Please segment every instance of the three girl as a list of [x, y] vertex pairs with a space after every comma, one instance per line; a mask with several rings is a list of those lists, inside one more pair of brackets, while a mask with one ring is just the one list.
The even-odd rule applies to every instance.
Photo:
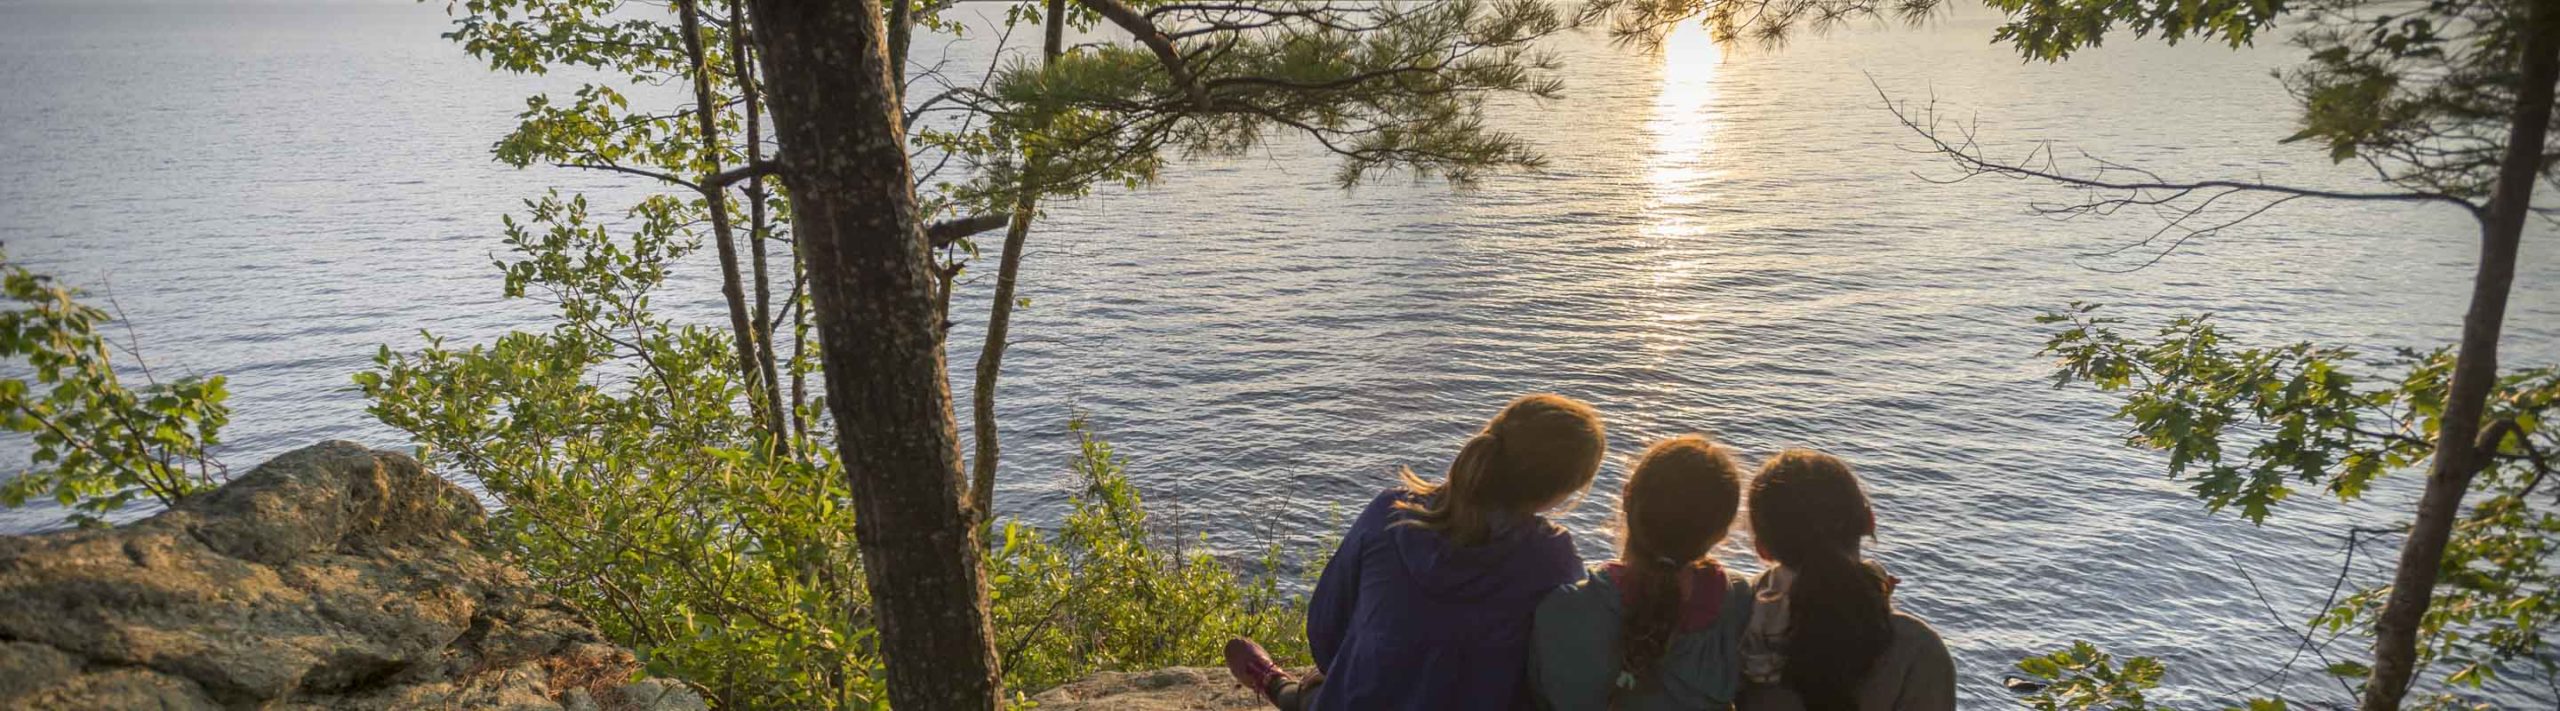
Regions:
[[1924, 622], [1891, 608], [1892, 577], [1859, 553], [1875, 522], [1861, 485], [1842, 460], [1816, 452], [1790, 449], [1769, 460], [1747, 486], [1753, 544], [1769, 569], [1750, 581], [1726, 570], [1710, 553], [1727, 536], [1745, 497], [1740, 466], [1728, 448], [1694, 434], [1656, 442], [1634, 465], [1622, 492], [1618, 558], [1584, 572], [1569, 535], [1541, 515], [1576, 497], [1593, 480], [1606, 449], [1602, 425], [1590, 406], [1558, 395], [1532, 395], [1515, 400], [1464, 445], [1444, 480], [1428, 483], [1405, 471], [1402, 486], [1383, 492], [1361, 514], [1324, 570], [1309, 604], [1308, 639], [1319, 671], [1302, 680], [1285, 672], [1249, 639], [1229, 642], [1226, 663], [1235, 677], [1280, 709], [1707, 709], [1856, 711], [1953, 709], [1953, 665], [1943, 643]]

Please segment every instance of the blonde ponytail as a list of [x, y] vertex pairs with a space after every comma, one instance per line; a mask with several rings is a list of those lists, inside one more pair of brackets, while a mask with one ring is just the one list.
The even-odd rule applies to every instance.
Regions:
[[1596, 411], [1580, 401], [1553, 394], [1534, 394], [1515, 399], [1463, 445], [1442, 482], [1426, 482], [1406, 468], [1399, 473], [1404, 487], [1413, 497], [1396, 505], [1410, 515], [1397, 525], [1415, 526], [1440, 533], [1463, 547], [1481, 544], [1490, 537], [1490, 518], [1497, 513], [1533, 514], [1559, 503], [1590, 485], [1606, 452], [1605, 430]]

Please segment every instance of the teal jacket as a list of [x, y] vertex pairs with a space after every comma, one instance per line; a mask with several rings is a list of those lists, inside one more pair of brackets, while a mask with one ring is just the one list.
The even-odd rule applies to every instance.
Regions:
[[[1621, 592], [1614, 580], [1618, 564], [1608, 563], [1589, 570], [1584, 579], [1549, 594], [1539, 605], [1534, 622], [1530, 672], [1540, 707], [1557, 711], [1611, 710], [1611, 696], [1620, 675], [1616, 646], [1621, 622]], [[1734, 702], [1741, 684], [1741, 640], [1752, 613], [1754, 597], [1748, 579], [1717, 567], [1698, 569], [1691, 599], [1684, 604], [1683, 624], [1653, 676], [1660, 681], [1651, 688], [1624, 693], [1614, 709], [1621, 711], [1725, 709]], [[1720, 599], [1699, 598], [1697, 594], [1719, 591]]]

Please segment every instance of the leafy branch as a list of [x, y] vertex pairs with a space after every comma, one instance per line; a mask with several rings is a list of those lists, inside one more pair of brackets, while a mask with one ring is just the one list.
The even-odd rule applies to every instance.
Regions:
[[112, 343], [99, 328], [113, 319], [105, 310], [79, 302], [80, 292], [9, 261], [0, 253], [0, 290], [16, 306], [0, 314], [0, 358], [25, 361], [33, 377], [0, 379], [0, 430], [28, 435], [35, 447], [30, 465], [0, 487], [0, 505], [14, 507], [41, 496], [72, 510], [67, 519], [82, 525], [102, 524], [105, 516], [145, 495], [165, 506], [219, 483], [225, 470], [210, 452], [229, 416], [223, 377], [190, 377], [163, 384], [151, 378], [139, 389], [123, 383], [117, 371]]

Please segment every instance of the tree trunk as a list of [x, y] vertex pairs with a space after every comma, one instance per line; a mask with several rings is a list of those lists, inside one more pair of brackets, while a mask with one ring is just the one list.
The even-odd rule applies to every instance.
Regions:
[[[749, 203], [749, 240], [755, 292], [751, 322], [755, 330], [756, 358], [768, 414], [767, 422], [777, 443], [777, 452], [787, 458], [795, 441], [781, 428], [787, 406], [782, 398], [773, 334], [776, 323], [771, 316], [771, 289], [767, 240], [771, 233], [764, 176], [756, 175], [748, 177], [743, 192]], [[751, 67], [744, 11], [739, 0], [727, 0], [732, 68], [742, 97], [747, 165], [762, 163], [761, 104]]]
[[[794, 341], [789, 362], [792, 363], [790, 397], [792, 436], [795, 441], [814, 444], [808, 435], [809, 403], [806, 386], [807, 372], [803, 366], [810, 333], [807, 320], [807, 304], [796, 285], [788, 308], [792, 314]], [[806, 277], [796, 232], [792, 251], [791, 270], [797, 283], [805, 283]]]
[[936, 266], [937, 292], [936, 308], [940, 326], [940, 332], [947, 336], [952, 324], [949, 320], [949, 309], [956, 279], [961, 265], [955, 256], [951, 263]]
[[976, 363], [972, 402], [975, 455], [971, 466], [972, 484], [970, 490], [972, 510], [981, 522], [993, 519], [993, 489], [999, 454], [999, 440], [994, 406], [997, 383], [1009, 333], [1010, 316], [1015, 305], [1017, 278], [1023, 248], [1036, 211], [1036, 191], [1026, 184], [1020, 191], [1005, 239], [981, 352]]
[[[982, 351], [976, 364], [972, 403], [975, 455], [972, 464], [971, 507], [981, 522], [993, 519], [993, 489], [999, 458], [999, 435], [995, 412], [995, 392], [1008, 339], [1010, 315], [1016, 304], [1016, 286], [1021, 257], [1031, 224], [1036, 216], [1040, 177], [1044, 161], [1026, 151], [1026, 166], [1005, 239]], [[1063, 52], [1063, 40], [1065, 0], [1048, 0], [1045, 11], [1044, 65], [1053, 64]]]
[[882, 0], [890, 4], [886, 22], [888, 37], [889, 74], [891, 97], [901, 99], [892, 104], [903, 108], [903, 93], [906, 76], [905, 68], [913, 30], [913, 6], [917, 0]]
[[[778, 440], [782, 434], [780, 412], [773, 412], [761, 395], [764, 391], [759, 385], [763, 370], [757, 364], [756, 330], [744, 296], [739, 259], [734, 239], [734, 230], [723, 189], [708, 186], [700, 192], [706, 203], [722, 274], [722, 289], [733, 331], [739, 371], [747, 387], [751, 408], [761, 414], [760, 420]], [[682, 23], [684, 45], [691, 67], [696, 105], [693, 110], [707, 155], [707, 175], [722, 172], [716, 102], [709, 80], [714, 67], [708, 62], [701, 40], [701, 14], [696, 0], [678, 0], [677, 6]]]
[[2554, 82], [2560, 79], [2560, 0], [2531, 0], [2520, 44], [2519, 77], [2509, 136], [2491, 199], [2482, 219], [2481, 253], [2430, 469], [2414, 523], [2404, 545], [2386, 604], [2378, 619], [2375, 655], [2361, 708], [2365, 711], [2397, 710], [2415, 674], [2419, 628], [2430, 605], [2451, 531], [2472, 478], [2488, 464], [2490, 452], [2478, 442], [2488, 396], [2498, 377], [2497, 350], [2523, 228], [2526, 222], [2553, 111]]
[[1064, 16], [1066, 0], [1048, 0], [1043, 18], [1046, 23], [1044, 41], [1044, 66], [1048, 63], [1052, 63], [1063, 53], [1063, 37], [1065, 26]]
[[837, 446], [855, 505], [856, 532], [875, 613], [890, 703], [901, 709], [995, 710], [1001, 687], [974, 527], [961, 509], [959, 443], [934, 311], [931, 264], [913, 190], [880, 0], [750, 0], [768, 102], [777, 138], [788, 148], [778, 154], [814, 299], [828, 404], [838, 431]]

